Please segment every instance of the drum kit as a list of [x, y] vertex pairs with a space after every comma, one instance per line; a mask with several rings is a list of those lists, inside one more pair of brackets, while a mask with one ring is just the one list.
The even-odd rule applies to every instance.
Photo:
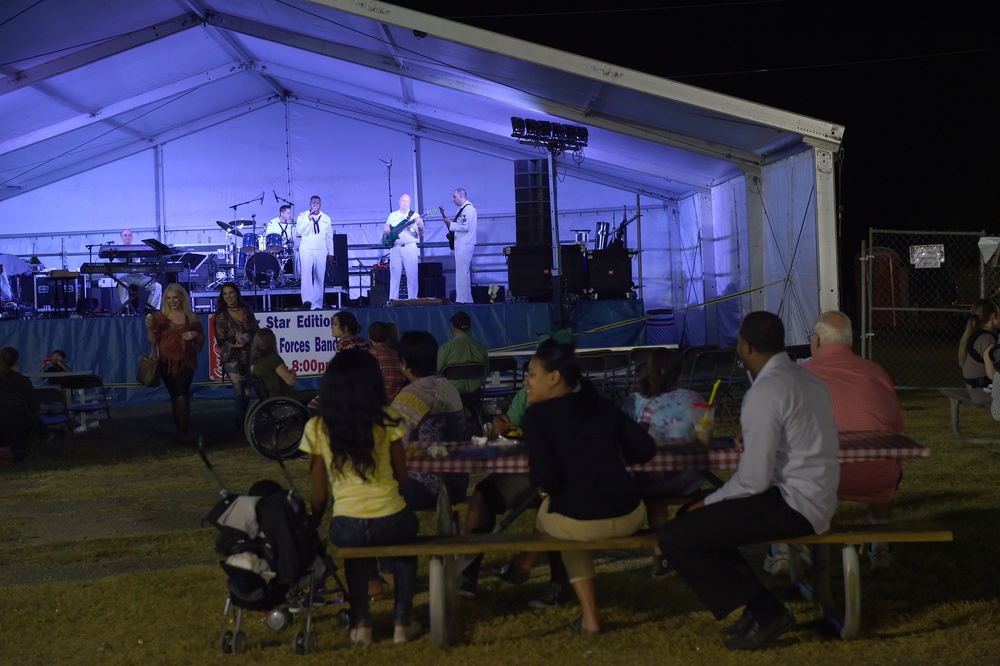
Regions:
[[[216, 276], [216, 281], [209, 287], [214, 287], [226, 280], [236, 282], [246, 287], [272, 288], [290, 285], [296, 277], [294, 255], [294, 244], [291, 238], [283, 239], [281, 234], [257, 234], [255, 220], [236, 220], [232, 222], [215, 221], [217, 225], [226, 231], [226, 250], [225, 263], [218, 266], [226, 272]], [[243, 274], [237, 280], [235, 271], [239, 271]], [[242, 231], [247, 225], [252, 229], [248, 232]]]

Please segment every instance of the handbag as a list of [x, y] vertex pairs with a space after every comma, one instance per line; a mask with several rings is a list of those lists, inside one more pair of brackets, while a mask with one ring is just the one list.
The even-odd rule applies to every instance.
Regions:
[[136, 375], [136, 381], [141, 384], [148, 387], [159, 387], [161, 380], [158, 359], [158, 353], [156, 347], [152, 346], [150, 351], [150, 355], [141, 355], [139, 358], [139, 363]]

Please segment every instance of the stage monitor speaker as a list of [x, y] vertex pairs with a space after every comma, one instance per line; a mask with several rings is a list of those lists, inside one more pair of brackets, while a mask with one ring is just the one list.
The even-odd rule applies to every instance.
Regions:
[[599, 297], [619, 297], [623, 298], [634, 291], [634, 286], [632, 268], [632, 259], [634, 255], [629, 249], [619, 248], [609, 248], [601, 250], [593, 250], [587, 253], [589, 268], [589, 291]]
[[334, 255], [328, 256], [324, 282], [326, 286], [338, 286], [348, 288], [348, 278], [349, 272], [348, 259], [347, 238], [347, 234], [333, 234]]
[[436, 298], [440, 299], [445, 297], [445, 278], [442, 274], [438, 276], [423, 276], [419, 278], [419, 292], [418, 296], [421, 298]]
[[443, 266], [442, 262], [422, 262], [418, 264], [418, 276], [421, 280], [427, 277], [435, 278], [443, 276]]

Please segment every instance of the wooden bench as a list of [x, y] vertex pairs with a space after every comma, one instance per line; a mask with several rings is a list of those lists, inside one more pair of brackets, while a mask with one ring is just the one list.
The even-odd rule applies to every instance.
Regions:
[[952, 431], [958, 440], [965, 443], [978, 444], [991, 444], [1000, 443], [1000, 438], [970, 436], [962, 432], [960, 425], [959, 409], [961, 404], [966, 404], [976, 408], [982, 408], [989, 409], [989, 405], [977, 405], [973, 403], [966, 389], [962, 388], [950, 389], [952, 388], [944, 388], [939, 391], [950, 399], [950, 418]]
[[[398, 556], [427, 556], [431, 558], [429, 565], [429, 597], [431, 638], [434, 644], [442, 647], [448, 645], [459, 600], [457, 592], [458, 572], [456, 556], [498, 552], [635, 549], [652, 549], [656, 542], [656, 534], [648, 529], [634, 535], [586, 541], [569, 541], [538, 533], [501, 533], [445, 536], [422, 536], [412, 543], [374, 547], [340, 548], [337, 553], [343, 558]], [[861, 584], [858, 546], [865, 543], [941, 542], [953, 540], [952, 532], [933, 525], [894, 524], [886, 526], [835, 526], [825, 534], [783, 540], [787, 543], [807, 545], [814, 548], [814, 582], [811, 586], [801, 576], [802, 566], [798, 559], [795, 547], [791, 549], [793, 582], [807, 599], [819, 605], [826, 620], [835, 627], [842, 639], [849, 640], [857, 637], [860, 628], [861, 608]], [[840, 613], [835, 606], [830, 579], [832, 569], [829, 549], [831, 545], [842, 545], [844, 593], [844, 610]]]

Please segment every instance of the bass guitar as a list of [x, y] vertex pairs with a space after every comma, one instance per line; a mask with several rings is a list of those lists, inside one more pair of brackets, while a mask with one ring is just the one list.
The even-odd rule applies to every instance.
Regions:
[[441, 208], [435, 208], [425, 212], [423, 215], [412, 215], [396, 225], [391, 227], [389, 232], [384, 232], [382, 236], [381, 243], [385, 248], [392, 248], [400, 236], [401, 232], [417, 221], [425, 216], [432, 215], [440, 212]]

